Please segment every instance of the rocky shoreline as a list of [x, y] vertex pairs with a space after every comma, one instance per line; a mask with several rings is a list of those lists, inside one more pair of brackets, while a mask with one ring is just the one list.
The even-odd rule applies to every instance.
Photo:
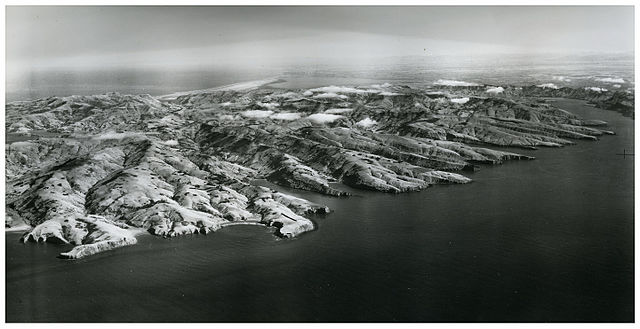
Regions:
[[463, 174], [479, 164], [499, 164], [505, 161], [534, 159], [521, 154], [495, 150], [490, 147], [511, 147], [528, 149], [571, 145], [576, 140], [594, 141], [604, 134], [612, 134], [601, 120], [584, 120], [545, 101], [549, 97], [576, 98], [633, 117], [633, 95], [625, 92], [540, 86], [519, 87], [467, 86], [435, 86], [429, 90], [387, 84], [362, 87], [325, 87], [306, 90], [269, 88], [263, 85], [274, 81], [266, 80], [264, 84], [237, 84], [231, 87], [162, 96], [109, 94], [90, 96], [52, 97], [31, 101], [9, 103], [6, 107], [6, 131], [18, 141], [6, 144], [6, 227], [30, 226], [23, 241], [64, 243], [75, 246], [60, 257], [77, 258], [136, 243], [136, 235], [146, 232], [167, 237], [188, 234], [208, 234], [227, 226], [242, 223], [274, 226], [279, 237], [291, 238], [316, 228], [308, 215], [331, 212], [328, 207], [254, 184], [255, 179], [265, 179], [278, 185], [340, 197], [348, 197], [349, 193], [336, 188], [330, 183], [338, 182], [354, 188], [393, 193], [419, 191], [435, 184], [464, 184], [472, 181]]

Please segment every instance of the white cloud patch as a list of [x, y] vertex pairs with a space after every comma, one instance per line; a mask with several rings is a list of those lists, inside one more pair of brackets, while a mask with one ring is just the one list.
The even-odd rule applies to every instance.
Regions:
[[480, 86], [480, 84], [462, 81], [452, 80], [448, 80], [440, 79], [433, 83], [434, 85], [453, 86]]
[[270, 116], [270, 118], [277, 120], [293, 121], [301, 118], [301, 114], [300, 113], [288, 112], [284, 112], [280, 113], [276, 113]]
[[329, 123], [333, 122], [339, 119], [344, 118], [344, 116], [340, 115], [321, 113], [318, 113], [310, 115], [306, 118], [313, 122], [318, 124]]
[[486, 90], [487, 93], [496, 94], [504, 92], [504, 88], [502, 87], [488, 87]]
[[621, 88], [621, 85], [620, 84], [616, 84], [611, 87], [615, 88]]
[[368, 128], [372, 126], [377, 124], [377, 121], [373, 120], [368, 117], [364, 119], [357, 122], [356, 125], [361, 127]]
[[544, 83], [546, 84], [537, 85], [537, 87], [548, 89], [558, 89], [560, 88], [556, 85], [552, 83]]
[[625, 80], [621, 78], [612, 78], [606, 77], [608, 78], [596, 78], [595, 81], [597, 81], [607, 83], [625, 83]]
[[179, 142], [176, 140], [166, 140], [168, 141], [164, 141], [163, 144], [170, 146], [175, 146], [179, 145]]
[[458, 104], [464, 104], [468, 102], [469, 100], [469, 98], [468, 97], [465, 97], [461, 98], [453, 98], [449, 100], [452, 102]]
[[377, 93], [381, 92], [380, 91], [375, 89], [366, 89], [366, 90], [355, 88], [349, 87], [331, 86], [327, 86], [329, 87], [324, 87], [312, 89], [309, 91], [316, 92], [331, 93], [338, 94], [336, 93], [353, 94]]
[[241, 115], [248, 118], [266, 118], [273, 114], [274, 112], [270, 110], [249, 110], [241, 112]]
[[325, 111], [324, 112], [324, 113], [331, 114], [340, 114], [350, 112], [354, 110], [350, 108], [332, 108], [334, 109], [329, 109]]
[[597, 92], [606, 92], [607, 90], [608, 89], [597, 87], [586, 87], [585, 90], [589, 90]]
[[305, 91], [303, 94], [303, 96], [308, 96], [306, 97], [311, 96], [313, 95], [313, 92], [309, 90]]
[[348, 99], [348, 97], [344, 95], [337, 95], [339, 94], [328, 92], [330, 93], [324, 93], [317, 95], [313, 96], [313, 98], [318, 99]]
[[271, 110], [276, 108], [280, 106], [280, 104], [275, 102], [266, 103], [258, 102], [256, 104], [261, 107], [266, 108]]

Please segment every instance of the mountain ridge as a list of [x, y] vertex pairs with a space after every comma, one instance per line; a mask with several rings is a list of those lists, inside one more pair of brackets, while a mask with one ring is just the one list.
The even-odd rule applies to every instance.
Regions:
[[6, 146], [6, 228], [28, 224], [33, 228], [22, 237], [24, 241], [68, 243], [76, 246], [60, 257], [77, 258], [136, 243], [135, 236], [144, 232], [169, 237], [186, 234], [208, 234], [234, 223], [252, 223], [273, 227], [276, 236], [291, 238], [316, 228], [309, 216], [332, 211], [327, 207], [255, 184], [256, 179], [264, 179], [283, 186], [302, 189], [337, 197], [349, 197], [335, 182], [355, 188], [395, 193], [418, 191], [436, 184], [464, 184], [472, 181], [464, 175], [464, 170], [475, 170], [478, 164], [497, 164], [511, 160], [533, 160], [531, 156], [490, 149], [495, 146], [529, 149], [570, 145], [575, 140], [597, 140], [601, 135], [614, 133], [602, 128], [606, 122], [581, 119], [544, 101], [548, 97], [578, 98], [612, 110], [633, 108], [633, 95], [616, 92], [569, 88], [521, 87], [494, 87], [483, 85], [444, 86], [422, 89], [387, 84], [358, 87], [331, 86], [308, 89], [281, 89], [264, 87], [278, 80], [272, 80], [230, 85], [235, 87], [173, 94], [169, 98], [113, 93], [90, 96], [52, 97], [6, 104], [6, 128], [10, 136], [24, 138]]

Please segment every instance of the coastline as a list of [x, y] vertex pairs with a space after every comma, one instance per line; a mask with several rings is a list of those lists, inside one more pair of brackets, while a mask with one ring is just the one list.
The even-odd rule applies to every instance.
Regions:
[[[523, 96], [534, 95], [538, 98], [569, 94], [573, 97], [600, 97], [601, 91], [549, 88], [545, 86], [517, 87], [493, 87], [458, 81], [443, 80], [433, 87], [447, 92], [436, 92], [386, 84], [358, 87], [330, 86], [305, 90], [260, 88], [281, 81], [274, 78], [234, 84], [211, 89], [177, 93], [158, 97], [112, 94], [45, 99], [29, 102], [11, 103], [13, 112], [45, 102], [55, 109], [45, 113], [56, 115], [60, 109], [86, 107], [86, 102], [127, 102], [160, 118], [147, 124], [155, 131], [142, 133], [116, 133], [111, 130], [82, 140], [90, 148], [104, 148], [105, 142], [138, 145], [134, 157], [141, 157], [137, 166], [128, 168], [119, 162], [123, 155], [120, 149], [108, 148], [108, 153], [96, 153], [97, 169], [104, 172], [90, 181], [79, 193], [91, 193], [90, 208], [103, 209], [98, 205], [114, 202], [109, 208], [129, 224], [113, 222], [114, 215], [79, 217], [71, 222], [46, 218], [26, 237], [35, 241], [53, 240], [82, 245], [61, 256], [78, 258], [137, 242], [127, 229], [144, 226], [151, 234], [169, 237], [185, 234], [209, 233], [236, 223], [275, 226], [279, 236], [292, 238], [317, 226], [303, 215], [319, 212], [328, 213], [330, 208], [248, 183], [255, 178], [266, 179], [280, 186], [292, 187], [335, 196], [349, 195], [333, 187], [338, 182], [360, 189], [397, 193], [419, 191], [435, 184], [464, 184], [472, 181], [460, 172], [480, 164], [497, 164], [512, 160], [530, 160], [534, 157], [495, 149], [507, 146], [531, 149], [575, 144], [570, 139], [591, 139], [614, 132], [600, 129], [607, 122], [597, 120], [583, 121], [571, 113], [532, 100], [522, 101]], [[300, 133], [292, 140], [274, 128], [268, 133], [249, 125], [226, 127], [225, 119], [233, 114], [250, 124], [258, 124], [268, 118]], [[65, 187], [68, 171], [60, 171], [39, 188], [63, 201], [75, 190]], [[407, 110], [408, 123], [397, 115], [393, 107], [373, 112], [367, 107], [339, 109], [359, 102], [358, 97], [388, 108], [390, 100]], [[338, 107], [309, 115], [292, 117], [288, 112], [279, 112], [277, 120], [273, 110], [282, 111], [281, 104], [295, 107], [305, 103], [306, 108]], [[18, 193], [28, 181], [18, 181], [13, 185], [18, 187], [11, 202], [13, 208], [42, 197]], [[20, 142], [26, 147], [15, 152], [30, 152], [31, 144], [76, 142], [56, 139], [56, 131], [32, 141]], [[186, 138], [205, 156], [193, 157], [174, 149]], [[31, 120], [40, 120], [38, 113], [11, 125], [11, 131], [30, 131]], [[84, 213], [81, 199], [71, 199], [60, 204], [67, 212]], [[126, 195], [142, 187], [149, 208]], [[181, 132], [174, 129], [188, 121], [201, 126], [197, 132]], [[115, 201], [133, 204], [139, 211], [132, 215], [124, 214]], [[101, 187], [109, 169], [121, 167], [126, 170]], [[224, 102], [230, 95], [256, 98], [245, 104]], [[280, 146], [266, 149], [258, 161], [250, 155], [266, 143]], [[451, 120], [475, 123], [469, 127], [447, 128]], [[224, 179], [204, 190], [209, 174]], [[161, 214], [179, 212], [181, 220], [166, 221]], [[212, 107], [229, 114], [219, 114], [198, 110]], [[247, 142], [249, 149], [236, 149], [235, 144]], [[523, 112], [522, 117], [515, 117], [511, 106]], [[320, 148], [313, 154], [306, 154], [306, 148]], [[179, 176], [187, 174], [188, 182], [181, 183]], [[228, 186], [224, 185], [238, 179], [245, 182]], [[418, 103], [420, 94], [425, 94], [424, 105]], [[175, 188], [184, 191], [184, 196], [177, 196]], [[433, 124], [434, 120], [445, 120], [438, 126]], [[375, 113], [379, 122], [368, 118]], [[216, 139], [225, 140], [224, 144], [215, 144]], [[497, 91], [501, 96], [489, 97]], [[227, 162], [228, 153], [234, 162]], [[492, 108], [501, 106], [500, 113]], [[433, 119], [423, 119], [438, 113]]]
[[[594, 321], [605, 319], [629, 320], [634, 310], [619, 304], [633, 299], [633, 256], [628, 253], [633, 245], [633, 181], [624, 180], [612, 187], [610, 181], [626, 176], [634, 162], [616, 158], [617, 148], [632, 140], [633, 120], [592, 107], [579, 107], [583, 113], [609, 121], [619, 134], [603, 136], [600, 141], [582, 141], [562, 149], [522, 150], [526, 154], [536, 156], [537, 160], [505, 162], [502, 166], [481, 165], [481, 170], [469, 174], [475, 182], [469, 185], [440, 185], [426, 191], [404, 194], [389, 194], [352, 189], [352, 198], [335, 198], [308, 191], [285, 188], [282, 192], [327, 205], [335, 211], [329, 216], [313, 217], [320, 229], [295, 241], [280, 240], [256, 226], [237, 227], [207, 236], [193, 235], [168, 240], [146, 234], [140, 237], [139, 244], [71, 262], [54, 258], [61, 246], [23, 245], [8, 238], [17, 248], [7, 266], [7, 322], [95, 321], [98, 313], [101, 321], [171, 321], [186, 322], [253, 321], [274, 322], [292, 320], [284, 313], [272, 309], [311, 308], [312, 312], [295, 313], [298, 321], [357, 321], [365, 318], [378, 321], [483, 321]], [[28, 313], [36, 300], [73, 295], [73, 301], [39, 306], [40, 312]], [[125, 296], [135, 306], [126, 308], [112, 295]], [[143, 303], [150, 288], [158, 295], [156, 301]], [[176, 300], [180, 300], [179, 312], [165, 312]], [[424, 312], [412, 312], [409, 305], [422, 305]], [[271, 309], [246, 306], [270, 304]], [[354, 311], [340, 305], [359, 305]], [[76, 310], [72, 320], [68, 308]], [[25, 298], [35, 292], [35, 299]], [[73, 285], [59, 284], [71, 280]], [[581, 308], [571, 307], [579, 301]], [[112, 291], [106, 295], [97, 292]]]

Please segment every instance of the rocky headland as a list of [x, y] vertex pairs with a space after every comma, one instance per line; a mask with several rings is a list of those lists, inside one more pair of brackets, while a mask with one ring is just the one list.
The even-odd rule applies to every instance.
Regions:
[[551, 88], [547, 86], [501, 87], [478, 85], [436, 85], [428, 90], [388, 84], [359, 87], [326, 87], [302, 90], [269, 88], [270, 79], [257, 84], [248, 84], [161, 96], [109, 94], [90, 96], [51, 97], [30, 101], [14, 102], [6, 105], [6, 228], [26, 227], [23, 241], [66, 243], [74, 246], [60, 257], [80, 258], [111, 249], [136, 243], [137, 234], [151, 234], [168, 237], [186, 234], [208, 234], [230, 225], [249, 224], [270, 226], [281, 238], [292, 238], [315, 228], [309, 214], [331, 212], [327, 207], [256, 184], [256, 180], [265, 179], [278, 185], [340, 197], [350, 196], [340, 186], [394, 193], [419, 191], [435, 184], [465, 184], [471, 181], [463, 172], [476, 169], [478, 164], [497, 164], [511, 160], [532, 160], [530, 156], [492, 149], [496, 147], [524, 148], [557, 147], [573, 144], [575, 140], [597, 140], [602, 134], [611, 134], [604, 121], [584, 120], [544, 100], [553, 97], [576, 98], [633, 117], [634, 94], [591, 89]]

